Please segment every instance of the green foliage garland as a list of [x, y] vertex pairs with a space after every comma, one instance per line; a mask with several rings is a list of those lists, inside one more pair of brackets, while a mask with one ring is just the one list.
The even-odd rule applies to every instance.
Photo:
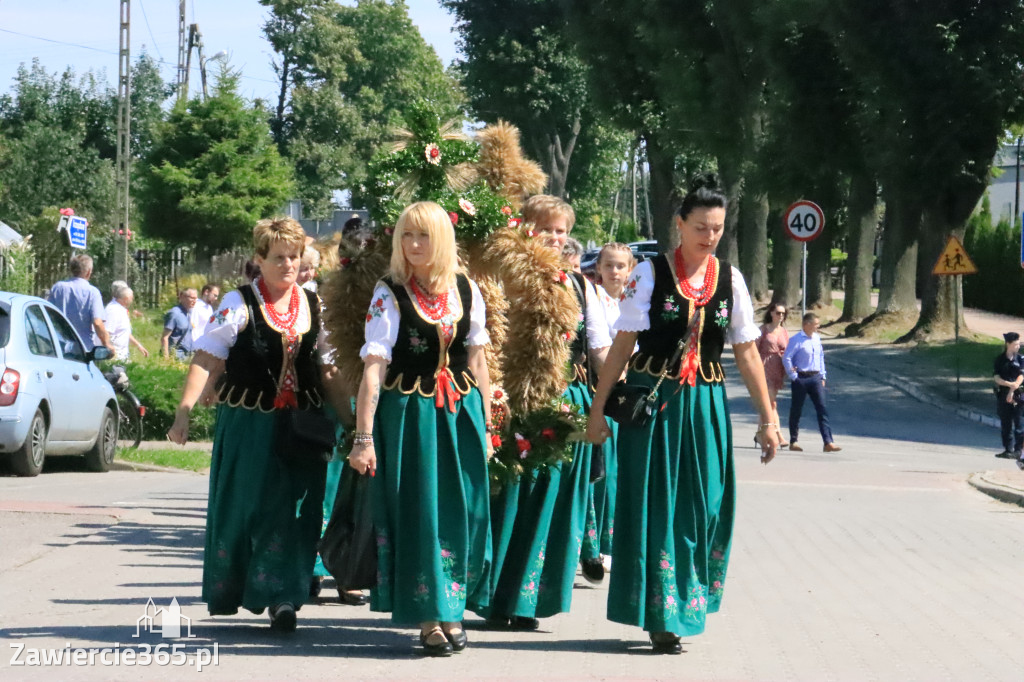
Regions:
[[559, 463], [571, 461], [574, 442], [581, 437], [586, 428], [587, 418], [580, 407], [560, 398], [551, 405], [528, 413], [512, 415], [506, 427], [493, 437], [494, 453], [489, 465], [492, 492], [496, 492], [509, 483], [516, 481], [524, 475], [533, 475]]

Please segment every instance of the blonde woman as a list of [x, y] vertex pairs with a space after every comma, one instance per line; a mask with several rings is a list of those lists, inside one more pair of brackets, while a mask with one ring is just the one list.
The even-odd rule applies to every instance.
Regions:
[[391, 612], [395, 624], [420, 624], [420, 641], [427, 656], [447, 656], [466, 647], [467, 639], [461, 625], [466, 602], [487, 603], [491, 550], [487, 461], [491, 446], [487, 433], [490, 420], [489, 379], [483, 350], [488, 341], [484, 304], [477, 285], [458, 271], [454, 229], [446, 212], [434, 202], [418, 202], [404, 209], [395, 227], [390, 273], [377, 284], [366, 318], [365, 343], [360, 353], [366, 366], [357, 399], [357, 428], [349, 461], [356, 470], [374, 476], [372, 490], [378, 539], [378, 584], [371, 594], [371, 610]]
[[257, 614], [269, 607], [272, 630], [287, 632], [296, 628], [296, 611], [307, 599], [320, 534], [326, 463], [320, 456], [293, 442], [285, 452], [278, 438], [285, 423], [277, 417], [284, 408], [321, 411], [323, 391], [317, 347], [320, 304], [316, 295], [295, 285], [306, 234], [295, 220], [284, 218], [260, 221], [254, 228], [255, 262], [262, 272], [252, 282], [226, 294], [197, 345], [168, 439], [183, 445], [188, 439], [189, 413], [207, 386], [216, 384], [218, 406], [210, 476], [202, 597], [212, 615], [234, 615], [241, 606]]

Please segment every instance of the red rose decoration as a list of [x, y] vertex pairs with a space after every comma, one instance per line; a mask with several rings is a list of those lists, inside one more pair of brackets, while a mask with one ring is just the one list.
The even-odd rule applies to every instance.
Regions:
[[458, 223], [459, 217], [457, 213], [455, 212], [449, 212], [448, 215], [453, 226], [456, 226]]
[[502, 213], [507, 216], [511, 216], [512, 214], [512, 210], [510, 206], [504, 206], [500, 209]]
[[493, 394], [495, 399], [499, 400], [503, 398], [503, 393], [500, 389], [496, 389]]
[[501, 439], [498, 435], [494, 434], [491, 437], [491, 443], [493, 448], [497, 449], [501, 447], [502, 443]]
[[517, 450], [518, 449], [520, 453], [527, 453], [532, 450], [532, 446], [529, 440], [524, 438], [516, 439]]
[[372, 318], [373, 317], [369, 314], [367, 314], [366, 317], [366, 322], [370, 322], [370, 321]]
[[347, 257], [343, 258], [341, 258], [339, 262], [340, 267], [344, 268], [351, 264], [351, 259]]
[[383, 305], [383, 300], [382, 298], [378, 298], [375, 302], [375, 305], [378, 307], [382, 307]]
[[73, 216], [75, 211], [71, 208], [63, 208], [59, 210], [59, 214], [63, 216]]
[[548, 440], [555, 440], [556, 436], [555, 430], [551, 427], [547, 427], [542, 430], [542, 436]]
[[568, 277], [566, 273], [567, 272], [561, 271], [559, 274], [558, 280], [559, 282], [564, 284], [568, 281]]
[[508, 222], [507, 226], [514, 229], [519, 227], [522, 223], [521, 219], [515, 218], [511, 218]]

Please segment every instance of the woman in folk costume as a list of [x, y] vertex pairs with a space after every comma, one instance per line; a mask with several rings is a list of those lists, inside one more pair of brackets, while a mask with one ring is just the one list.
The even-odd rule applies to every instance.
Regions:
[[490, 405], [482, 397], [490, 394], [484, 347], [488, 342], [484, 305], [477, 285], [458, 271], [454, 230], [448, 214], [434, 202], [418, 202], [406, 208], [398, 219], [394, 235], [390, 272], [377, 284], [366, 319], [365, 342], [360, 354], [366, 364], [357, 399], [357, 428], [349, 461], [357, 471], [373, 474], [372, 492], [378, 537], [378, 584], [371, 594], [371, 610], [390, 611], [395, 624], [420, 624], [420, 640], [427, 655], [446, 656], [467, 646], [461, 623], [467, 599], [487, 603], [491, 550], [487, 458], [491, 449], [489, 437]]
[[189, 413], [207, 385], [216, 383], [218, 403], [210, 476], [202, 596], [212, 615], [232, 615], [241, 607], [259, 613], [269, 607], [272, 628], [279, 631], [295, 630], [297, 609], [307, 600], [320, 532], [326, 463], [319, 452], [306, 451], [296, 442], [283, 449], [279, 437], [287, 423], [280, 418], [282, 408], [321, 411], [323, 390], [317, 348], [320, 308], [317, 294], [300, 289], [295, 282], [306, 237], [300, 225], [292, 219], [261, 220], [253, 230], [256, 261], [262, 275], [226, 295], [197, 345], [168, 439], [183, 444], [188, 440]]
[[[604, 475], [591, 485], [591, 499], [581, 559], [581, 572], [591, 583], [599, 583], [603, 579], [606, 568], [610, 567], [611, 548], [614, 531], [614, 518], [617, 472], [616, 443], [618, 424], [610, 419], [605, 419], [612, 434], [602, 446]], [[604, 310], [611, 339], [615, 336], [614, 325], [619, 316], [619, 301], [627, 281], [636, 261], [628, 244], [613, 242], [604, 245], [599, 253], [595, 268], [596, 289]]]
[[[539, 627], [538, 619], [569, 611], [572, 589], [585, 531], [590, 483], [592, 446], [583, 440], [574, 443], [571, 461], [548, 467], [545, 471], [527, 473], [517, 483], [506, 485], [493, 501], [495, 556], [501, 563], [489, 609], [479, 609], [493, 626], [527, 630]], [[601, 363], [611, 343], [604, 314], [594, 286], [580, 274], [561, 271], [561, 280], [576, 296], [580, 309], [577, 328], [566, 341], [570, 346], [571, 381], [562, 398], [589, 411], [591, 397], [589, 375], [597, 376], [594, 365]], [[554, 196], [538, 195], [527, 200], [522, 208], [525, 225], [551, 249], [560, 254], [575, 220], [574, 212], [566, 202]], [[531, 302], [511, 300], [509, 306], [536, 305]]]
[[[597, 389], [592, 410], [600, 414], [628, 361], [627, 383], [653, 387], [665, 370], [668, 376], [658, 391], [655, 415], [644, 427], [620, 424], [618, 438], [618, 486], [613, 563], [608, 596], [608, 619], [644, 628], [649, 634], [656, 653], [681, 653], [680, 636], [703, 632], [706, 613], [718, 611], [723, 592], [730, 549], [735, 496], [731, 427], [720, 359], [726, 342], [733, 345], [737, 366], [759, 413], [763, 463], [773, 458], [778, 442], [778, 425], [770, 421], [773, 415], [761, 361], [754, 343], [759, 334], [748, 292], [740, 271], [716, 260], [714, 253], [724, 229], [727, 199], [712, 187], [700, 186], [685, 197], [676, 220], [680, 245], [674, 252], [637, 265], [628, 281], [620, 305], [617, 333]], [[590, 419], [587, 436], [595, 443], [603, 442], [610, 432], [602, 419]], [[694, 324], [680, 361], [666, 368], [692, 320]]]

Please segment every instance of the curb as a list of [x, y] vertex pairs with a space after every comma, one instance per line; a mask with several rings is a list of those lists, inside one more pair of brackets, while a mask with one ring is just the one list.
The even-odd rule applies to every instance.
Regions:
[[208, 470], [199, 472], [176, 468], [128, 461], [119, 459], [115, 459], [111, 464], [109, 471], [159, 472], [162, 473], [178, 473], [202, 475], [207, 475]]
[[990, 481], [986, 477], [986, 472], [980, 472], [969, 475], [968, 483], [976, 489], [985, 494], [998, 500], [1024, 507], [1024, 490], [1019, 489]]
[[974, 410], [944, 399], [938, 399], [926, 389], [920, 385], [908, 379], [894, 376], [835, 355], [836, 351], [832, 350], [827, 352], [829, 363], [839, 368], [865, 376], [885, 384], [921, 402], [934, 405], [941, 404], [943, 408], [959, 417], [980, 423], [993, 428], [1001, 428], [998, 418]]

